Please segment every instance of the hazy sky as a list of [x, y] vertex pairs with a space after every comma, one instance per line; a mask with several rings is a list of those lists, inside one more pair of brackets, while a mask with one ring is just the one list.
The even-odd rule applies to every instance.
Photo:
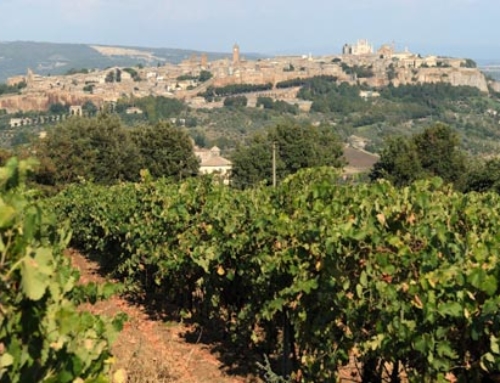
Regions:
[[361, 38], [367, 38], [377, 46], [385, 42], [395, 42], [401, 49], [408, 46], [413, 52], [445, 54], [477, 58], [500, 58], [500, 0], [0, 0], [0, 41], [20, 40], [184, 48], [209, 51], [229, 51], [236, 41], [243, 52], [280, 53], [339, 53], [344, 42], [353, 42]]

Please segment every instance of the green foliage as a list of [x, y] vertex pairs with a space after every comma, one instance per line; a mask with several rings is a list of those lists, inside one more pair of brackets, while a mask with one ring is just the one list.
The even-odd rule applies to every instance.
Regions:
[[91, 101], [87, 101], [83, 104], [82, 108], [82, 112], [83, 111], [85, 115], [90, 116], [94, 116], [97, 114], [98, 110], [97, 106]]
[[143, 126], [132, 131], [132, 138], [139, 155], [135, 158], [136, 168], [143, 169], [148, 169], [150, 173], [153, 177], [167, 177], [171, 176], [180, 179], [197, 175], [199, 164], [198, 160], [194, 154], [192, 144], [187, 133], [166, 123], [158, 123], [153, 126]]
[[415, 145], [422, 167], [428, 175], [441, 177], [444, 180], [459, 185], [467, 170], [465, 154], [459, 150], [459, 139], [457, 133], [453, 131], [451, 127], [440, 123], [437, 123], [426, 129], [420, 134], [415, 135], [412, 139]]
[[65, 115], [69, 113], [69, 105], [56, 102], [57, 103], [52, 103], [49, 107], [49, 114], [56, 115]]
[[91, 93], [93, 93], [94, 87], [95, 89], [95, 84], [86, 84], [85, 86], [84, 84], [83, 91]]
[[276, 83], [276, 88], [280, 89], [285, 88], [293, 87], [302, 86], [315, 83], [318, 81], [332, 82], [336, 82], [337, 81], [337, 77], [333, 76], [321, 75], [323, 76], [315, 76], [311, 78], [297, 78]]
[[361, 78], [369, 78], [374, 76], [374, 74], [372, 66], [366, 67], [367, 66], [363, 66], [353, 65], [352, 67], [345, 63], [341, 63], [342, 70], [347, 74], [355, 75], [356, 77]]
[[203, 82], [207, 81], [213, 77], [213, 75], [210, 71], [204, 70], [202, 70], [199, 75], [198, 77], [198, 81]]
[[386, 142], [384, 149], [380, 152], [380, 160], [374, 166], [369, 176], [373, 180], [382, 178], [387, 180], [397, 186], [401, 186], [408, 185], [418, 179], [424, 177], [424, 172], [422, 168], [415, 144], [411, 141], [400, 136], [393, 138], [389, 138]]
[[247, 97], [243, 96], [233, 96], [231, 97], [227, 97], [224, 99], [224, 103], [223, 103], [225, 107], [246, 107], [248, 102], [248, 101]]
[[111, 83], [115, 82], [115, 72], [113, 71], [109, 71], [106, 76], [105, 78], [105, 82], [107, 83]]
[[[177, 185], [161, 181], [119, 185], [109, 188], [88, 184], [70, 188], [50, 202], [61, 216], [70, 218], [75, 231], [73, 243], [101, 255], [103, 262], [141, 291], [176, 300], [184, 309], [202, 320], [214, 319], [225, 323], [226, 340], [274, 355], [284, 349], [285, 360], [293, 353], [291, 378], [301, 371], [301, 382], [325, 383], [337, 380], [339, 367], [354, 357], [364, 365], [363, 381], [382, 381], [385, 365], [399, 366], [410, 382], [445, 382], [446, 374], [452, 372], [461, 382], [476, 381], [500, 368], [499, 261], [496, 250], [500, 244], [496, 234], [500, 229], [500, 197], [495, 194], [457, 193], [437, 178], [397, 188], [386, 182], [367, 184], [345, 184], [331, 167], [302, 171], [285, 179], [276, 189], [262, 187], [240, 191], [214, 184], [210, 179], [196, 178]], [[282, 370], [281, 375], [288, 376], [290, 371]], [[391, 382], [400, 381], [394, 373]], [[273, 372], [272, 379], [280, 380]]]
[[470, 68], [477, 68], [477, 64], [474, 60], [467, 58], [464, 63], [461, 63], [462, 68], [463, 67]]
[[[33, 201], [32, 193], [24, 188], [25, 175], [34, 165], [30, 162], [22, 162], [12, 159], [0, 171], [0, 364], [0, 383], [45, 382], [104, 382], [110, 359], [110, 344], [123, 322], [123, 316], [111, 321], [77, 309], [77, 305], [83, 300], [94, 300], [104, 292], [94, 286], [77, 286], [78, 272], [71, 267], [69, 258], [63, 255], [62, 251], [69, 242], [69, 231], [55, 225], [57, 221]], [[115, 290], [110, 286], [106, 286], [107, 290]]]
[[500, 194], [500, 159], [490, 159], [483, 163], [476, 164], [468, 173], [465, 187], [463, 188], [468, 192], [474, 191], [479, 192], [494, 191]]
[[251, 186], [263, 181], [270, 185], [272, 178], [272, 152], [273, 142], [276, 146], [276, 167], [277, 179], [280, 180], [304, 168], [323, 166], [330, 166], [339, 167], [343, 165], [342, 157], [342, 147], [337, 137], [329, 127], [304, 126], [292, 122], [279, 125], [269, 130], [264, 134], [258, 134], [252, 137], [247, 146], [239, 146], [231, 156], [233, 162], [232, 173], [232, 184], [240, 189]]
[[257, 98], [256, 108], [257, 107], [262, 107], [265, 109], [272, 109], [274, 105], [274, 100], [270, 97], [263, 97], [261, 96]]
[[195, 80], [200, 82], [204, 82], [207, 81], [213, 77], [213, 74], [209, 71], [205, 70], [201, 70], [199, 75], [197, 76], [190, 74], [186, 74], [178, 76], [177, 79], [178, 81]]
[[90, 180], [102, 184], [111, 184], [121, 181], [138, 181], [140, 169], [149, 169], [154, 177], [172, 177], [182, 178], [197, 173], [198, 165], [189, 138], [186, 133], [165, 123], [159, 123], [153, 126], [144, 126], [128, 129], [124, 127], [118, 117], [107, 114], [101, 114], [92, 118], [72, 118], [50, 130], [46, 138], [37, 143], [35, 149], [41, 164], [40, 170], [33, 178], [38, 184], [58, 187], [83, 180]]
[[391, 63], [388, 67], [387, 70], [387, 76], [389, 80], [390, 81], [394, 80], [397, 76], [396, 70], [395, 69], [394, 64]]
[[474, 87], [464, 86], [454, 86], [448, 83], [424, 83], [426, 84], [408, 85], [402, 85], [395, 87], [391, 85], [381, 90], [381, 96], [387, 99], [401, 102], [414, 103], [423, 103], [435, 108], [447, 101], [463, 101], [472, 97], [476, 97], [481, 94], [480, 90]]
[[131, 101], [128, 102], [128, 106], [132, 106], [132, 104], [142, 109], [150, 122], [155, 123], [168, 118], [177, 116], [187, 108], [182, 101], [175, 99], [161, 96], [157, 97], [150, 96]]
[[26, 82], [21, 82], [17, 84], [16, 85], [10, 86], [6, 84], [0, 83], [0, 95], [7, 94], [15, 94], [19, 93], [19, 91], [27, 86]]
[[141, 81], [142, 80], [138, 72], [133, 68], [127, 67], [128, 68], [123, 68], [123, 71], [129, 73], [134, 81], [137, 82]]
[[298, 114], [299, 111], [297, 105], [292, 105], [284, 101], [280, 100], [276, 100], [276, 101], [269, 97], [258, 97], [256, 105], [258, 107], [262, 106], [265, 109], [272, 109], [277, 111], [281, 113]]
[[179, 76], [175, 79], [178, 81], [196, 80], [198, 79], [198, 77], [190, 74], [184, 74]]
[[108, 83], [121, 82], [121, 69], [117, 68], [115, 69], [113, 69], [108, 72], [105, 78], [105, 82]]
[[132, 180], [137, 178], [140, 167], [136, 165], [138, 151], [128, 134], [121, 125], [118, 118], [106, 114], [91, 118], [72, 118], [48, 131], [47, 137], [39, 142], [36, 149], [37, 155], [41, 162], [41, 168], [34, 178], [38, 184], [55, 186], [76, 182], [82, 179], [91, 179], [99, 183], [109, 184], [121, 180]]
[[199, 94], [199, 96], [205, 97], [207, 99], [211, 99], [215, 97], [223, 97], [235, 95], [243, 93], [248, 93], [268, 90], [272, 89], [272, 83], [266, 84], [233, 84], [222, 87], [217, 87], [209, 86], [205, 92]]
[[316, 77], [301, 88], [297, 97], [307, 100], [313, 101], [312, 110], [316, 112], [326, 113], [331, 112], [347, 114], [356, 111], [364, 111], [370, 107], [360, 96], [360, 88], [356, 86], [352, 86], [346, 83], [343, 83], [339, 85], [335, 82], [321, 77]]
[[463, 189], [467, 170], [465, 154], [458, 149], [459, 140], [457, 135], [450, 127], [443, 124], [438, 123], [430, 127], [408, 139], [401, 137], [389, 139], [381, 153], [379, 161], [375, 165], [369, 177], [373, 180], [383, 178], [388, 180], [398, 186], [407, 185], [418, 179], [438, 176], [447, 182], [454, 183], [458, 189]]
[[71, 68], [64, 74], [67, 75], [84, 74], [88, 74], [89, 72], [90, 71], [86, 68], [77, 69], [75, 68]]

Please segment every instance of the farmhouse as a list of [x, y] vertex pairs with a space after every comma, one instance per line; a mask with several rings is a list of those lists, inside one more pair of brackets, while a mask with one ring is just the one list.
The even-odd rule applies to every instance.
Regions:
[[220, 149], [215, 146], [210, 149], [200, 148], [195, 145], [194, 150], [195, 155], [200, 159], [200, 174], [215, 174], [219, 175], [226, 185], [229, 183], [230, 172], [232, 167], [232, 163], [220, 155]]

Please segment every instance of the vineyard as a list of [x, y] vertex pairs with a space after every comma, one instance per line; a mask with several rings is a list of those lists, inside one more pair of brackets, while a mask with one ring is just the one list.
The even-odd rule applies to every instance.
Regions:
[[202, 321], [222, 323], [225, 336], [236, 346], [275, 360], [274, 371], [296, 382], [334, 382], [341, 366], [355, 359], [364, 382], [398, 382], [404, 379], [413, 382], [477, 382], [500, 371], [499, 260], [497, 253], [500, 246], [500, 197], [496, 194], [457, 193], [437, 179], [418, 182], [400, 190], [385, 182], [370, 184], [352, 184], [344, 182], [333, 169], [320, 168], [301, 172], [286, 179], [275, 189], [263, 186], [239, 192], [213, 182], [210, 178], [190, 179], [180, 184], [162, 180], [152, 181], [146, 172], [141, 182], [105, 187], [84, 183], [69, 188], [47, 202], [62, 220], [68, 219], [73, 230], [72, 245], [97, 258], [103, 267], [122, 279], [128, 288], [153, 298], [175, 303], [183, 313]]

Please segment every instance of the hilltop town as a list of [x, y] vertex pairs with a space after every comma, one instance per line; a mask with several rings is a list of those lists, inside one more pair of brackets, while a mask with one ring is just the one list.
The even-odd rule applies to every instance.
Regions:
[[[67, 75], [53, 76], [41, 76], [28, 69], [27, 75], [8, 78], [7, 85], [26, 84], [19, 94], [0, 96], [0, 108], [9, 113], [32, 111], [46, 111], [51, 104], [60, 103], [73, 106], [72, 113], [81, 113], [81, 106], [88, 101], [99, 107], [107, 103], [113, 103], [123, 97], [138, 98], [149, 96], [162, 96], [180, 99], [195, 108], [210, 108], [222, 106], [222, 99], [208, 100], [200, 95], [211, 87], [220, 87], [239, 84], [270, 85], [264, 90], [247, 94], [248, 106], [254, 105], [258, 97], [263, 95], [296, 104], [305, 111], [311, 104], [297, 99], [298, 87], [276, 88], [280, 82], [319, 76], [332, 76], [339, 82], [365, 85], [374, 91], [365, 91], [365, 97], [377, 96], [376, 89], [392, 84], [396, 86], [406, 84], [446, 82], [455, 86], [464, 85], [475, 87], [487, 94], [489, 86], [500, 92], [500, 83], [489, 84], [484, 74], [478, 69], [473, 61], [468, 59], [431, 56], [423, 57], [408, 50], [398, 52], [393, 45], [383, 45], [377, 50], [366, 40], [360, 40], [354, 44], [345, 44], [340, 55], [318, 56], [280, 56], [266, 59], [248, 60], [241, 55], [239, 45], [234, 45], [231, 58], [209, 61], [207, 55], [193, 56], [177, 65], [168, 63], [150, 67], [139, 66], [126, 68], [115, 67], [104, 70], [83, 69]], [[130, 110], [129, 113], [140, 113], [140, 110]]]

